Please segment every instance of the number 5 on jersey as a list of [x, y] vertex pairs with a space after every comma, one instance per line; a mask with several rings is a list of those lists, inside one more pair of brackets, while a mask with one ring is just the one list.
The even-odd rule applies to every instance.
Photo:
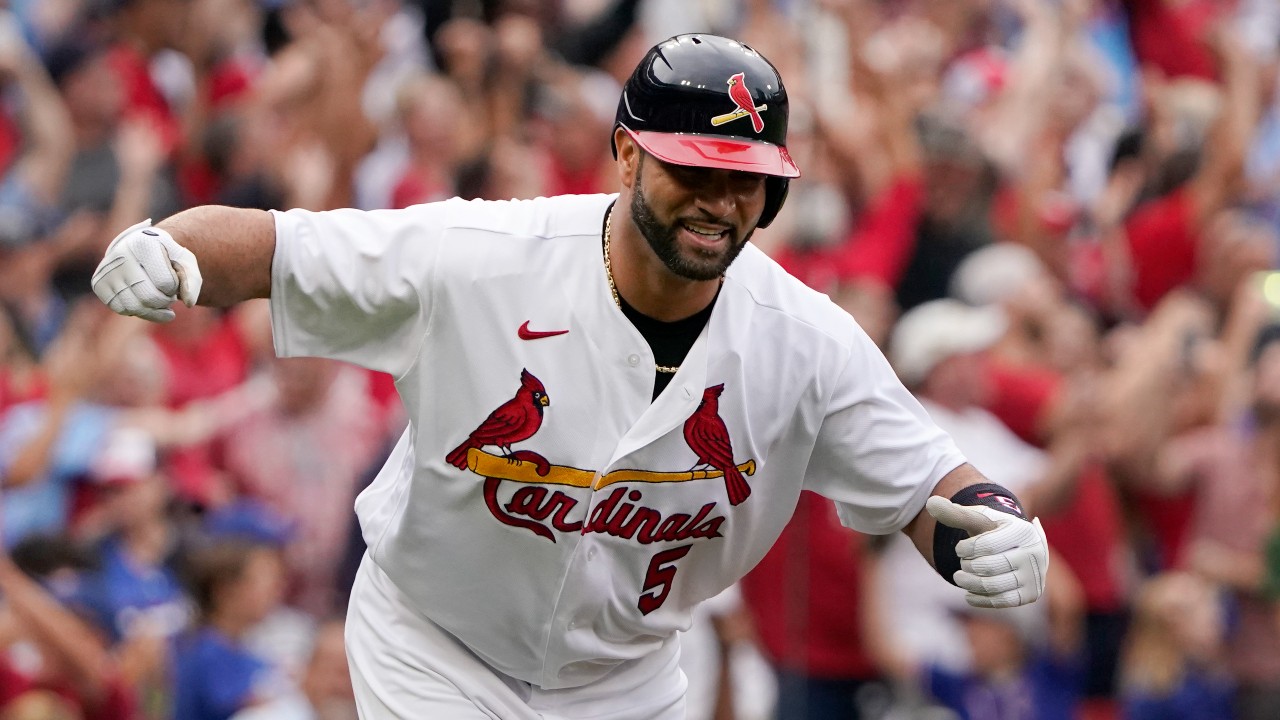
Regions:
[[638, 600], [638, 607], [644, 616], [661, 607], [669, 594], [677, 569], [673, 564], [688, 554], [693, 545], [684, 545], [656, 553], [652, 558], [647, 571], [643, 591]]

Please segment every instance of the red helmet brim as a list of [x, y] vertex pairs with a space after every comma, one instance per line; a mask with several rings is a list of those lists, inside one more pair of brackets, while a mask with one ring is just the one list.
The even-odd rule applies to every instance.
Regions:
[[623, 129], [646, 152], [665, 162], [678, 165], [713, 168], [754, 173], [789, 178], [800, 177], [800, 171], [791, 158], [786, 148], [764, 142], [755, 142], [721, 136], [686, 133], [669, 133], [650, 131], [633, 131], [624, 125]]

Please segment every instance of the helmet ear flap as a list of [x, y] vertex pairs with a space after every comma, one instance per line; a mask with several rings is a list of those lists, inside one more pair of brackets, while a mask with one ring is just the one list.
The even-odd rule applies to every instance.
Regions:
[[789, 178], [770, 176], [765, 179], [765, 205], [756, 228], [765, 228], [774, 220], [785, 200], [789, 190]]

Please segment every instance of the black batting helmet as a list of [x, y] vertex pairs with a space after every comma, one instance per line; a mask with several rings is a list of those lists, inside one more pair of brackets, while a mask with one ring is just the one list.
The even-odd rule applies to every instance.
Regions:
[[617, 109], [615, 128], [621, 126], [644, 151], [667, 163], [750, 172], [766, 175], [766, 203], [757, 227], [766, 227], [773, 221], [786, 196], [789, 180], [801, 174], [786, 149], [788, 114], [787, 94], [777, 70], [763, 56], [742, 43], [715, 35], [689, 34], [672, 37], [649, 50], [625, 84]]

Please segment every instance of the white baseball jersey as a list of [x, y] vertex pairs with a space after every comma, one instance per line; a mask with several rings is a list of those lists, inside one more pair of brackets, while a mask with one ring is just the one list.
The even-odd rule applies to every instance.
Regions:
[[863, 533], [882, 534], [899, 530], [917, 515], [937, 481], [965, 460], [898, 381], [884, 357], [848, 314], [789, 275], [750, 245], [730, 267], [708, 322], [664, 392], [653, 401], [654, 358], [645, 340], [611, 299], [602, 261], [601, 228], [612, 196], [596, 195], [504, 202], [450, 200], [401, 210], [275, 213], [277, 240], [272, 271], [272, 319], [277, 354], [332, 357], [393, 374], [411, 422], [375, 482], [357, 499], [356, 508], [370, 555], [419, 610], [502, 673], [546, 689], [576, 687], [598, 680], [616, 664], [651, 653], [689, 622], [691, 608], [725, 589], [760, 561], [787, 522], [803, 488], [835, 500], [843, 523]]

